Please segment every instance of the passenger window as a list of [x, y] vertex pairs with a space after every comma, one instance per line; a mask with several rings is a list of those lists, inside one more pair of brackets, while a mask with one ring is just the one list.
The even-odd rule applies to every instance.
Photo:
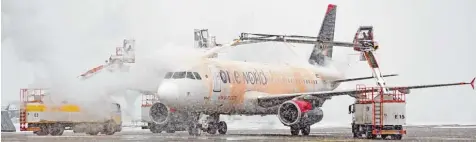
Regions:
[[187, 72], [186, 75], [187, 78], [191, 79], [195, 79], [195, 78], [192, 73], [193, 72]]
[[173, 75], [173, 79], [176, 79], [185, 78], [186, 72], [175, 72]]
[[194, 75], [197, 80], [201, 80], [201, 79], [200, 75], [196, 72], [193, 72]]
[[172, 77], [173, 73], [171, 72], [167, 72], [164, 78], [166, 79], [170, 79]]

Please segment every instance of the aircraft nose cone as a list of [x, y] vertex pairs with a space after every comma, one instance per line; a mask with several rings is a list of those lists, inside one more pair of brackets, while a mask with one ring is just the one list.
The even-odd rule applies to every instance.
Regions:
[[177, 84], [170, 82], [164, 82], [159, 86], [158, 91], [158, 95], [159, 99], [161, 102], [170, 106], [171, 105], [178, 104], [179, 100], [178, 93], [178, 88]]

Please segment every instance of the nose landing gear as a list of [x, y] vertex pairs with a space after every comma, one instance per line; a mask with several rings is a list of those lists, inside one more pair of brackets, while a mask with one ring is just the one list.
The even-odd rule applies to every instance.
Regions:
[[199, 114], [195, 114], [195, 115], [193, 118], [195, 119], [191, 121], [188, 129], [189, 135], [195, 136], [199, 136], [201, 133], [201, 131], [208, 132], [206, 133], [212, 134], [216, 134], [217, 130], [218, 132], [218, 133], [223, 135], [227, 133], [227, 126], [226, 122], [222, 121], [219, 121], [219, 114], [213, 114], [208, 116], [204, 124], [206, 125], [199, 124]]

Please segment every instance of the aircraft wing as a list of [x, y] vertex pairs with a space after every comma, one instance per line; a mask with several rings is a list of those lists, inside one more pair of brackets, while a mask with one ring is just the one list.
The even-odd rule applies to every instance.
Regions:
[[158, 93], [155, 91], [146, 90], [136, 89], [129, 88], [128, 90], [136, 91], [142, 94], [147, 95], [153, 95]]
[[[370, 76], [366, 77], [352, 78], [351, 78], [339, 80], [334, 81], [334, 82], [339, 83], [345, 82], [356, 81], [369, 79], [373, 79], [376, 77], [372, 76]], [[398, 76], [398, 74], [391, 74], [387, 75], [382, 75], [382, 77], [389, 77]]]
[[[359, 94], [364, 93], [371, 92], [375, 92], [380, 90], [377, 86], [372, 89], [359, 90], [355, 89], [344, 90], [334, 91], [324, 91], [316, 92], [296, 93], [290, 94], [270, 95], [258, 97], [258, 104], [263, 107], [269, 107], [278, 105], [288, 100], [290, 100], [296, 97], [302, 96], [305, 95], [309, 95], [321, 98], [328, 98], [334, 96], [345, 95], [349, 95], [354, 97]], [[402, 91], [405, 91], [409, 92], [409, 90], [414, 89], [430, 88], [437, 87], [451, 86], [464, 85], [470, 84], [474, 90], [474, 83], [476, 78], [469, 82], [448, 83], [444, 84], [433, 84], [421, 85], [407, 86], [391, 87], [387, 87], [390, 91], [397, 90], [401, 91], [401, 89], [406, 89]]]

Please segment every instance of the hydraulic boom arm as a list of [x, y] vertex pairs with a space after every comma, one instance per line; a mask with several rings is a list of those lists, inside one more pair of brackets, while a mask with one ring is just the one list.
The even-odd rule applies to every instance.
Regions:
[[379, 86], [383, 88], [384, 93], [388, 93], [388, 88], [386, 88], [384, 79], [380, 71], [379, 66], [374, 56], [373, 52], [378, 49], [378, 44], [374, 41], [373, 36], [373, 26], [361, 26], [357, 31], [353, 42], [328, 41], [321, 40], [317, 37], [308, 36], [292, 35], [279, 35], [267, 34], [245, 33], [241, 33], [240, 38], [241, 41], [243, 41], [270, 42], [268, 41], [277, 42], [299, 43], [302, 44], [314, 44], [312, 45], [321, 44], [331, 46], [349, 47], [353, 47], [355, 51], [361, 52], [362, 55], [368, 63], [372, 70], [374, 78], [375, 78]]

